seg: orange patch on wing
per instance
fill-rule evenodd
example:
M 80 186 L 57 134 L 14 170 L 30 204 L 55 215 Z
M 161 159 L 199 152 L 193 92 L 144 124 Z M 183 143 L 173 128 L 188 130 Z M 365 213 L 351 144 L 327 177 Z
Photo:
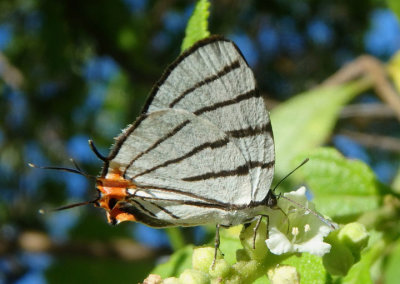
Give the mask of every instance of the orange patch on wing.
M 121 172 L 117 169 L 114 169 L 103 178 L 97 178 L 97 188 L 100 192 L 101 196 L 98 202 L 100 207 L 107 211 L 107 218 L 109 223 L 113 223 L 115 219 L 121 222 L 124 221 L 136 221 L 134 215 L 121 211 L 118 207 L 118 201 L 124 201 L 128 195 L 127 190 L 129 188 L 131 189 L 136 187 L 131 181 L 124 179 Z M 114 199 L 112 203 L 112 209 L 110 206 L 110 200 Z
M 109 223 L 113 223 L 114 218 L 120 222 L 129 221 L 136 221 L 136 219 L 134 215 L 122 211 L 118 208 L 114 208 L 114 209 L 108 212 L 107 213 L 107 218 Z

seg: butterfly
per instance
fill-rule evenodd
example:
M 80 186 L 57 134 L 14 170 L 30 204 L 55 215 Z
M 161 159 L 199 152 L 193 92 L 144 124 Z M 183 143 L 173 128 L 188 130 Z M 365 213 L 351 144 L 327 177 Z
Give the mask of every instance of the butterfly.
M 219 226 L 227 227 L 250 222 L 265 215 L 268 209 L 277 206 L 277 197 L 270 188 L 273 179 L 275 160 L 274 141 L 270 118 L 253 73 L 238 47 L 231 41 L 219 36 L 213 36 L 200 41 L 179 56 L 166 70 L 159 81 L 155 84 L 139 117 L 118 136 L 108 156 L 101 155 L 92 142 L 90 144 L 94 152 L 104 163 L 100 176 L 96 178 L 96 185 L 99 195 L 95 200 L 63 207 L 61 209 L 91 203 L 104 209 L 109 223 L 116 224 L 125 221 L 133 221 L 159 228 L 178 226 L 196 226 L 206 224 L 215 224 L 217 228 L 216 251 L 219 245 Z M 83 173 L 77 168 L 67 170 L 79 173 Z

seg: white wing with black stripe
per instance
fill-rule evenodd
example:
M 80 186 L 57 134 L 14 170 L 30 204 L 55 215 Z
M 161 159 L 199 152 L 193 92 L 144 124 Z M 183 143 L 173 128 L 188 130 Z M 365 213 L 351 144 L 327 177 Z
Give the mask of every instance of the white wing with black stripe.
M 134 207 L 150 217 L 160 220 L 168 220 L 173 219 L 175 224 L 189 225 L 206 223 L 218 221 L 224 224 L 228 221 L 223 216 L 235 208 L 244 207 L 251 202 L 251 185 L 247 162 L 235 143 L 222 131 L 209 121 L 184 110 L 167 109 L 149 113 L 144 115 L 140 124 L 128 127 L 122 135 L 128 134 L 120 149 L 109 165 L 112 169 L 117 169 L 121 172 L 124 179 L 132 181 L 136 188 L 130 190 L 132 197 L 130 202 L 123 206 L 124 210 L 128 212 Z
M 254 76 L 247 63 L 238 49 L 231 41 L 219 38 L 211 38 L 203 41 L 177 59 L 169 68 L 153 90 L 145 109 L 147 113 L 167 108 L 183 109 L 209 121 L 230 137 L 239 148 L 246 160 L 249 168 L 252 189 L 251 194 L 251 200 L 258 201 L 263 200 L 268 192 L 273 178 L 275 158 L 272 130 L 268 112 L 257 88 Z
M 105 162 L 101 182 L 102 206 L 109 211 L 109 220 L 138 220 L 151 226 L 192 225 L 211 223 L 229 225 L 247 222 L 258 214 L 250 212 L 259 205 L 263 205 L 269 191 L 273 176 L 274 166 L 274 147 L 270 120 L 263 99 L 257 89 L 253 74 L 237 47 L 230 41 L 221 38 L 211 37 L 200 42 L 179 57 L 167 70 L 153 89 L 141 116 L 118 137 L 113 149 Z M 116 205 L 112 196 L 121 196 L 120 188 L 129 180 L 127 197 Z
M 139 188 L 154 189 L 152 192 L 156 198 L 160 194 L 170 199 L 185 200 L 194 200 L 213 199 L 223 203 L 242 205 L 249 203 L 251 190 L 249 176 L 247 170 L 247 164 L 241 152 L 225 133 L 219 130 L 215 125 L 184 110 L 167 109 L 147 114 L 139 126 L 135 127 L 126 139 L 118 153 L 110 163 L 110 167 L 119 167 L 125 179 L 133 181 Z

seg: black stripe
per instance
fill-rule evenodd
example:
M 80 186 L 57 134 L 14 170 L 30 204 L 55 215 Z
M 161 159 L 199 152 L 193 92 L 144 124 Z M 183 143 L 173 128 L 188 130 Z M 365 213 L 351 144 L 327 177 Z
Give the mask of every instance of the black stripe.
M 251 126 L 247 128 L 236 130 L 225 132 L 230 136 L 236 138 L 241 138 L 245 137 L 254 136 L 267 132 L 272 134 L 272 129 L 270 121 L 269 123 L 263 125 L 259 125 L 255 127 L 251 127 Z
M 248 204 L 238 205 L 221 202 L 211 203 L 184 200 L 170 199 L 165 199 L 153 197 L 141 197 L 141 199 L 145 200 L 149 200 L 163 202 L 171 202 L 176 204 L 193 206 L 205 208 L 211 208 L 218 209 L 226 211 L 236 210 L 240 210 L 248 208 L 252 208 L 262 205 L 260 206 L 264 206 L 266 205 L 264 200 L 258 202 L 252 201 Z
M 196 194 L 192 192 L 187 192 L 171 188 L 161 188 L 156 186 L 137 184 L 139 183 L 135 183 L 139 190 L 144 189 L 150 189 L 157 190 L 165 192 L 173 193 L 175 194 L 187 196 L 193 198 L 198 199 L 205 202 L 210 203 L 218 203 L 218 201 L 214 199 L 203 197 Z
M 212 105 L 204 107 L 199 109 L 194 112 L 195 115 L 200 115 L 206 112 L 212 111 L 225 106 L 232 105 L 251 98 L 256 97 L 260 97 L 261 95 L 258 89 L 253 89 L 236 97 L 232 99 L 216 103 Z
M 226 136 L 226 138 L 212 142 L 207 142 L 200 145 L 194 148 L 190 151 L 182 156 L 174 159 L 168 160 L 161 164 L 149 169 L 144 171 L 144 172 L 138 174 L 131 178 L 131 180 L 133 180 L 138 177 L 151 172 L 160 168 L 165 167 L 171 164 L 177 163 L 189 157 L 194 155 L 203 150 L 207 148 L 209 148 L 213 149 L 225 146 L 229 141 L 229 140 Z
M 273 167 L 275 163 L 274 159 L 273 161 L 267 162 L 268 163 L 262 162 L 255 162 L 251 161 L 249 162 L 250 166 L 250 168 L 252 168 L 261 167 L 262 169 L 269 168 Z
M 240 67 L 240 64 L 238 60 L 235 61 L 229 65 L 225 66 L 222 70 L 218 72 L 214 75 L 208 77 L 201 81 L 197 83 L 192 87 L 183 92 L 182 94 L 177 97 L 170 103 L 169 107 L 172 108 L 188 94 L 192 92 L 196 89 L 202 86 L 212 82 L 221 77 L 236 69 Z
M 215 178 L 223 177 L 241 175 L 245 175 L 249 173 L 249 169 L 248 165 L 243 165 L 231 170 L 225 170 L 218 172 L 210 172 L 200 175 L 183 178 L 181 179 L 184 181 L 197 181 Z
M 163 137 L 157 141 L 151 146 L 147 149 L 139 154 L 133 159 L 131 160 L 129 164 L 126 168 L 123 174 L 124 178 L 126 178 L 125 175 L 127 171 L 135 161 L 145 154 L 150 152 L 150 151 L 154 149 L 163 142 L 175 135 L 177 133 L 184 127 L 191 122 L 188 120 L 185 121 L 173 129 L 173 130 L 168 133 Z
M 153 217 L 158 217 L 155 214 L 146 208 L 136 200 L 132 198 L 128 199 L 128 201 L 134 203 L 143 211 L 147 214 Z
M 171 212 L 163 207 L 156 204 L 152 202 L 149 203 L 161 210 L 167 214 L 171 217 L 175 219 L 179 219 L 181 218 L 175 215 Z
M 199 181 L 209 179 L 213 179 L 222 177 L 235 176 L 245 175 L 249 173 L 249 169 L 258 167 L 265 168 L 269 168 L 273 166 L 275 162 L 273 161 L 267 163 L 261 162 L 257 162 L 249 161 L 249 164 L 239 166 L 235 169 L 231 170 L 225 170 L 218 172 L 210 172 L 200 175 L 183 178 L 181 179 L 184 181 Z
M 178 204 L 195 206 L 200 207 L 209 208 L 213 208 L 225 210 L 230 210 L 233 208 L 239 207 L 237 206 L 226 203 L 222 203 L 220 202 L 213 204 L 202 202 L 184 200 L 170 199 L 165 199 L 153 197 L 139 197 L 144 200 L 149 200 L 165 202 L 172 202 Z
M 108 172 L 109 165 L 109 161 L 116 157 L 122 145 L 125 141 L 129 134 L 133 132 L 140 124 L 143 121 L 148 110 L 158 92 L 161 85 L 163 85 L 170 75 L 173 70 L 185 59 L 196 52 L 204 46 L 211 44 L 215 44 L 219 42 L 227 42 L 233 45 L 237 52 L 248 67 L 248 64 L 242 53 L 236 45 L 231 41 L 226 39 L 218 35 L 214 35 L 207 38 L 201 40 L 196 43 L 190 48 L 182 53 L 178 58 L 167 67 L 162 76 L 156 83 L 153 87 L 147 100 L 142 110 L 142 115 L 136 120 L 134 124 L 129 127 L 125 133 L 119 136 L 109 155 L 102 168 L 101 177 L 105 177 Z
M 159 227 L 157 228 L 176 226 L 176 224 L 151 216 L 148 214 L 149 210 L 143 211 L 141 211 L 141 208 L 134 206 L 133 205 L 127 202 L 124 205 L 119 208 L 122 211 L 133 215 L 137 221 L 145 224 L 152 227 Z
M 153 87 L 143 109 L 141 113 L 147 113 L 148 109 L 152 103 L 154 98 L 157 94 L 159 90 L 160 86 L 162 86 L 168 78 L 174 69 L 185 59 L 196 52 L 202 47 L 210 44 L 214 44 L 218 42 L 228 42 L 232 44 L 238 53 L 246 63 L 248 67 L 248 64 L 243 55 L 237 46 L 233 42 L 222 37 L 223 36 L 214 35 L 213 36 L 203 39 L 194 44 L 191 48 L 185 51 L 173 62 L 167 67 L 162 76 L 159 80 Z

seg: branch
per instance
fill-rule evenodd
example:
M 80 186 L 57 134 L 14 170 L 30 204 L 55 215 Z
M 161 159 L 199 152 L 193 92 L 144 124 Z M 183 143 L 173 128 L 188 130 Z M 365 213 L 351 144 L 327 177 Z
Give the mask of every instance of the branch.
M 3 79 L 6 84 L 10 86 L 14 89 L 16 90 L 21 88 L 24 81 L 23 75 L 22 74 L 16 67 L 12 65 L 4 54 L 0 51 L 0 75 Z
M 343 107 L 340 114 L 340 118 L 360 117 L 369 118 L 392 118 L 395 116 L 395 112 L 390 107 L 385 104 L 377 103 L 362 103 L 349 105 Z
M 339 130 L 339 134 L 345 135 L 362 145 L 369 148 L 379 148 L 383 150 L 395 152 L 400 153 L 400 139 L 395 138 L 391 137 L 378 135 L 374 134 L 367 134 L 354 131 L 344 130 L 340 131 Z
M 324 81 L 322 85 L 334 85 L 341 84 L 361 76 L 367 77 L 369 79 L 376 93 L 394 112 L 398 120 L 400 120 L 400 97 L 397 93 L 388 79 L 384 68 L 381 62 L 372 56 L 364 55 L 346 65 L 325 81 Z

